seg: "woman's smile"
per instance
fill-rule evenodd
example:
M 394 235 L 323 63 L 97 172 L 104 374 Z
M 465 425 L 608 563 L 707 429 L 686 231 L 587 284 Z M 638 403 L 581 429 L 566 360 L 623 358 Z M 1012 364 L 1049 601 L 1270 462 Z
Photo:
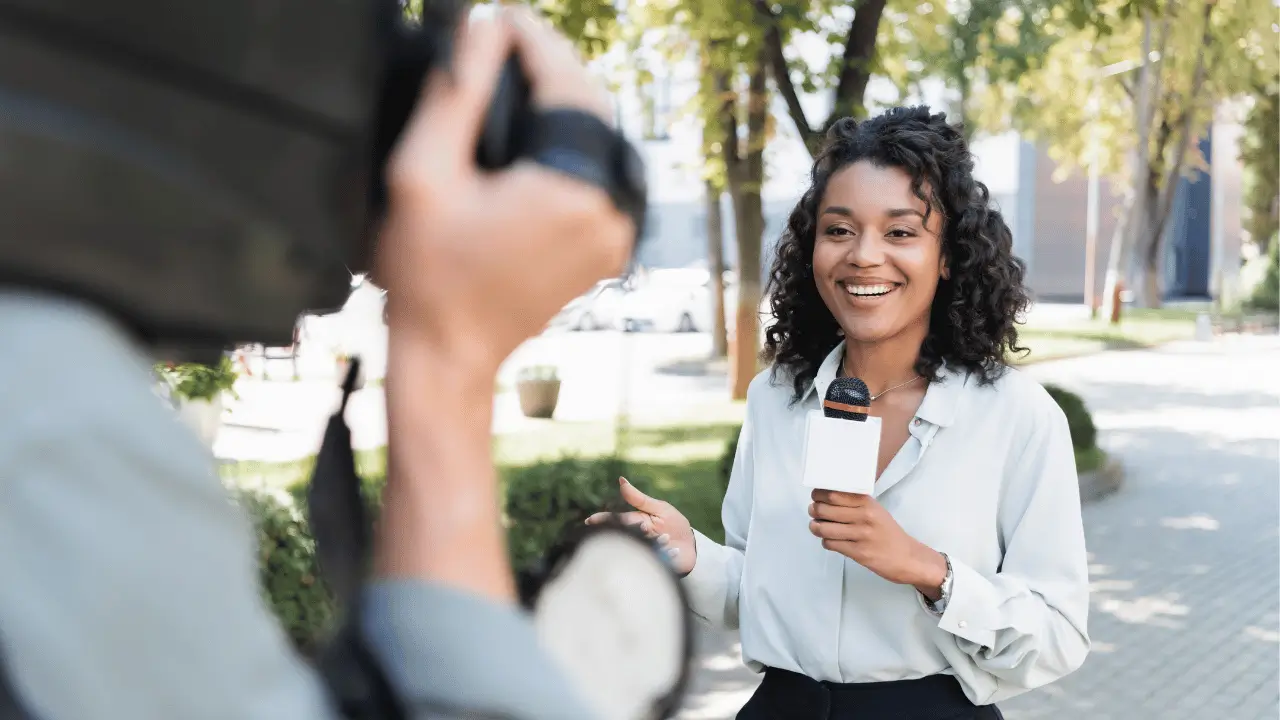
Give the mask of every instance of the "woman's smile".
M 864 280 L 840 280 L 835 283 L 839 291 L 836 295 L 841 296 L 856 309 L 872 309 L 883 305 L 896 294 L 902 284 L 896 282 Z

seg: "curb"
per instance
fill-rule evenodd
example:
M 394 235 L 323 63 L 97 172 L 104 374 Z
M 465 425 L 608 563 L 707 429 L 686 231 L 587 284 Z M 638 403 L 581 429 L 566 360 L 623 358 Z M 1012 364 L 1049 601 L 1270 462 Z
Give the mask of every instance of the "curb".
M 1079 476 L 1080 491 L 1082 503 L 1095 502 L 1105 498 L 1118 491 L 1123 484 L 1125 473 L 1124 466 L 1117 460 L 1109 456 L 1102 468 L 1094 472 L 1084 473 Z

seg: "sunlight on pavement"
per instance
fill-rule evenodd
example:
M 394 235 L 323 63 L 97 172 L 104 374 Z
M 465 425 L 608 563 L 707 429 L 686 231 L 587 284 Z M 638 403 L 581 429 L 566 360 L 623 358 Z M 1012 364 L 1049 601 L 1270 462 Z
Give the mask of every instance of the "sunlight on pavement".
M 1274 629 L 1268 629 L 1255 626 L 1250 626 L 1245 628 L 1244 633 L 1247 637 L 1274 643 L 1280 643 L 1280 632 Z
M 1193 529 L 1213 531 L 1218 530 L 1220 526 L 1219 522 L 1215 519 L 1209 516 L 1202 514 L 1197 514 L 1186 517 L 1176 518 L 1162 518 L 1161 525 L 1168 528 L 1182 530 Z
M 1189 608 L 1176 602 L 1178 596 L 1175 592 L 1162 596 L 1148 596 L 1127 600 L 1115 598 L 1095 599 L 1095 603 L 1099 611 L 1109 614 L 1126 623 L 1149 624 L 1171 628 L 1182 627 L 1181 623 L 1171 621 L 1167 618 L 1188 616 Z

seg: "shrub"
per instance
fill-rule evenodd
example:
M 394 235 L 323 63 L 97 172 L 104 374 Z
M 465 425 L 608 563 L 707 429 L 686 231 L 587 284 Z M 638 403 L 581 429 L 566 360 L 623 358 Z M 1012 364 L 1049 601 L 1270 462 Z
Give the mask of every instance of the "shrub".
M 315 543 L 309 532 L 304 514 L 289 493 L 258 486 L 244 486 L 232 488 L 232 497 L 249 515 L 257 532 L 257 547 L 262 592 L 288 635 L 302 653 L 311 653 L 335 617 L 333 598 L 319 578 Z
M 739 427 L 733 434 L 726 444 L 725 451 L 721 458 L 719 468 L 719 478 L 722 491 L 727 491 L 731 476 L 733 465 L 735 461 L 737 448 L 741 430 Z
M 603 509 L 622 510 L 617 478 L 628 475 L 625 461 L 617 458 L 585 459 L 566 457 L 559 460 L 510 469 L 504 474 L 506 505 L 505 512 L 509 529 L 508 540 L 513 566 L 520 568 L 537 562 L 546 551 L 570 529 L 584 522 L 588 516 Z M 627 478 L 644 491 L 643 483 L 635 478 Z
M 156 374 L 169 385 L 172 393 L 176 396 L 194 400 L 211 400 L 225 391 L 234 394 L 234 387 L 238 374 L 231 359 L 224 354 L 214 366 L 197 363 L 159 363 L 155 367 Z
M 547 550 L 590 515 L 601 510 L 622 511 L 628 509 L 620 499 L 617 478 L 624 475 L 641 491 L 651 492 L 648 480 L 631 476 L 626 463 L 619 458 L 584 458 L 567 457 L 554 461 L 504 469 L 501 478 L 505 500 L 505 521 L 508 528 L 508 544 L 513 566 L 518 571 L 535 567 Z M 319 579 L 314 543 L 306 523 L 304 513 L 307 484 L 305 479 L 283 492 L 253 486 L 233 488 L 236 499 L 248 510 L 258 531 L 262 587 L 266 598 L 296 645 L 304 652 L 310 652 L 324 636 L 334 618 L 334 601 Z M 362 475 L 362 491 L 372 514 L 377 514 L 386 477 L 381 474 Z
M 1097 432 L 1089 410 L 1080 396 L 1055 385 L 1045 384 L 1045 388 L 1063 411 L 1067 419 L 1074 449 L 1078 452 L 1096 449 Z

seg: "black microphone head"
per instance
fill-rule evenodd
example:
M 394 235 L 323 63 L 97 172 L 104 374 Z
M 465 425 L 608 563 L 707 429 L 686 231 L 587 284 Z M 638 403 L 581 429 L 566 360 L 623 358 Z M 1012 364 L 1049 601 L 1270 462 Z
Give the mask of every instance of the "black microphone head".
M 824 415 L 827 417 L 857 421 L 865 421 L 871 404 L 869 391 L 864 381 L 855 377 L 840 377 L 833 380 L 828 387 L 824 401 Z

